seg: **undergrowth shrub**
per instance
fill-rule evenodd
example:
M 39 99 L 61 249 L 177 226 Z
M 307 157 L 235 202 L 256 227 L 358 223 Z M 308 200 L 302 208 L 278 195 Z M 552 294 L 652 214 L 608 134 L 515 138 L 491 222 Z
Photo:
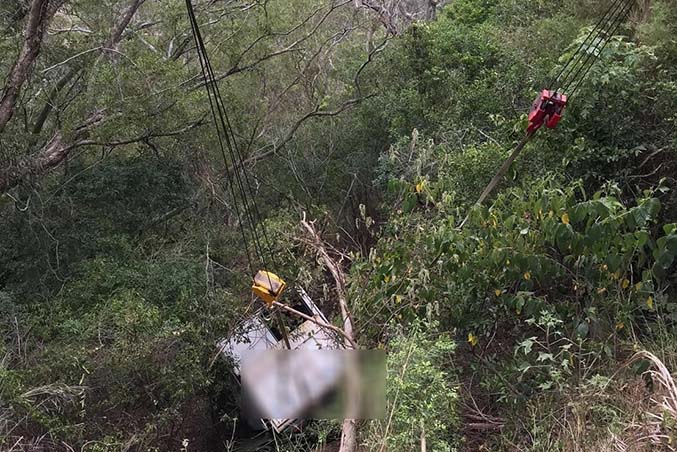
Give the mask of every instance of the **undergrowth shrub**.
M 356 272 L 354 291 L 360 317 L 373 319 L 367 326 L 388 324 L 394 320 L 406 325 L 413 324 L 421 317 L 440 321 L 442 329 L 456 329 L 474 353 L 505 356 L 507 348 L 513 356 L 497 383 L 505 399 L 544 390 L 562 390 L 590 361 L 602 356 L 611 358 L 614 352 L 608 345 L 609 336 L 621 339 L 646 330 L 659 311 L 673 318 L 677 304 L 670 301 L 670 286 L 674 278 L 677 237 L 675 225 L 656 226 L 655 221 L 661 208 L 657 196 L 665 189 L 648 190 L 631 206 L 619 201 L 617 187 L 610 185 L 605 190 L 588 195 L 580 182 L 565 189 L 554 188 L 550 180 L 542 180 L 530 186 L 512 189 L 499 196 L 492 206 L 472 209 L 464 229 L 457 228 L 460 218 L 449 214 L 442 196 L 436 197 L 434 207 L 418 205 L 411 213 L 394 214 L 375 250 L 353 268 Z M 383 329 L 370 331 L 371 336 L 386 340 L 388 335 Z M 498 350 L 493 338 L 500 331 L 502 347 Z
M 379 450 L 416 451 L 421 450 L 421 442 L 425 441 L 429 450 L 453 452 L 459 444 L 458 425 L 458 394 L 454 381 L 452 356 L 455 348 L 453 340 L 446 334 L 438 332 L 436 325 L 417 322 L 405 331 L 400 331 L 387 345 L 388 350 L 387 399 L 386 419 L 370 422 L 368 431 L 363 434 L 365 445 L 369 450 Z

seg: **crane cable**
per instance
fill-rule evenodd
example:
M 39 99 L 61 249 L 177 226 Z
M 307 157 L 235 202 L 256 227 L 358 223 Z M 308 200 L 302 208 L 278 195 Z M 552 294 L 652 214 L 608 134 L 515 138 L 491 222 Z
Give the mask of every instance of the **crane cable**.
M 595 25 L 590 32 L 582 42 L 577 49 L 564 66 L 560 69 L 559 73 L 548 82 L 548 86 L 553 86 L 562 79 L 566 78 L 565 74 L 570 74 L 570 68 L 577 56 L 582 52 L 584 48 L 592 43 L 591 38 L 596 31 L 601 30 L 609 19 L 612 12 L 623 0 L 614 0 L 604 14 Z
M 200 63 L 203 80 L 208 96 L 212 116 L 216 127 L 218 143 L 225 168 L 225 174 L 244 245 L 248 264 L 253 275 L 255 269 L 250 251 L 249 238 L 245 226 L 246 222 L 253 244 L 255 257 L 264 268 L 268 268 L 267 256 L 275 266 L 275 258 L 269 238 L 259 210 L 255 200 L 249 198 L 248 194 L 253 191 L 251 182 L 243 162 L 243 158 L 221 95 L 213 69 L 200 31 L 191 0 L 186 0 L 186 5 L 193 35 Z M 261 236 L 258 231 L 259 224 L 261 229 Z M 226 157 L 226 149 L 230 158 Z
M 624 9 L 621 9 L 613 24 L 611 29 L 606 31 L 607 38 L 602 41 L 601 46 L 597 46 L 593 52 L 589 52 L 586 61 L 582 67 L 585 66 L 586 68 L 580 77 L 579 74 L 582 68 L 577 73 L 566 89 L 570 91 L 569 98 L 573 97 L 582 83 L 586 78 L 591 69 L 594 65 L 596 58 L 600 56 L 604 50 L 611 41 L 622 24 L 623 24 L 630 13 L 634 5 L 634 0 L 628 0 L 625 5 Z
M 575 90 L 585 78 L 596 60 L 613 37 L 634 6 L 635 0 L 614 0 L 603 16 L 591 30 L 568 61 L 548 85 L 554 88 L 559 92 L 568 94 L 570 99 Z
M 554 87 L 555 83 L 560 83 L 555 91 L 564 93 L 573 87 L 569 94 L 569 100 L 579 87 L 588 74 L 591 68 L 613 37 L 621 25 L 628 16 L 634 5 L 635 0 L 614 0 L 604 15 L 598 22 L 558 74 L 549 85 Z M 517 145 L 489 182 L 474 205 L 481 205 L 500 181 L 524 147 L 532 138 L 537 129 L 527 133 Z M 470 215 L 470 211 L 457 228 L 462 229 Z
M 254 275 L 255 271 L 250 253 L 247 235 L 236 194 L 235 184 L 239 192 L 244 218 L 248 223 L 256 257 L 264 269 L 268 269 L 266 255 L 266 250 L 272 264 L 276 266 L 275 259 L 265 226 L 255 200 L 248 200 L 248 192 L 252 191 L 252 185 L 245 167 L 243 157 L 237 145 L 237 141 L 220 92 L 197 21 L 191 0 L 185 0 L 192 32 L 200 62 L 203 79 L 208 95 L 210 107 L 216 128 L 219 145 L 224 164 L 225 175 L 233 201 L 251 274 Z M 291 344 L 285 323 L 280 310 L 275 310 L 275 317 L 286 348 L 291 350 Z M 262 272 L 267 278 L 269 287 L 274 287 L 270 272 Z M 259 237 L 257 228 L 260 223 L 263 238 Z M 270 306 L 285 306 L 273 301 Z M 225 151 L 227 147 L 230 158 L 230 166 Z M 262 240 L 266 248 L 261 244 Z

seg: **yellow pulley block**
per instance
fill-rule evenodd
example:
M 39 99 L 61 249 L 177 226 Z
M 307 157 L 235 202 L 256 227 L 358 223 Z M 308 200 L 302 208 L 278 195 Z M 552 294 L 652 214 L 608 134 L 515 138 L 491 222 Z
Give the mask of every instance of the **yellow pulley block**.
M 256 273 L 253 280 L 252 292 L 266 303 L 270 307 L 280 296 L 286 287 L 286 284 L 283 280 L 273 273 L 261 270 Z

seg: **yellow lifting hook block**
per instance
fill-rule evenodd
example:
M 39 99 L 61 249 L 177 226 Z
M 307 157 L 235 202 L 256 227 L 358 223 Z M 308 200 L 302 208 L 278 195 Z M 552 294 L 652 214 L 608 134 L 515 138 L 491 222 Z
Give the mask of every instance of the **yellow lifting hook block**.
M 254 277 L 252 288 L 252 292 L 266 303 L 270 307 L 280 296 L 286 287 L 286 283 L 276 275 L 270 272 L 259 270 Z

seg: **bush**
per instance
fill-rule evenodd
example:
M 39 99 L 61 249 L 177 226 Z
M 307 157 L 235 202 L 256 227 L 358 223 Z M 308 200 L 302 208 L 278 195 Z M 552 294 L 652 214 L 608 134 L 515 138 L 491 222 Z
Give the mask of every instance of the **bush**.
M 371 450 L 377 450 L 384 445 L 387 450 L 395 450 L 404 452 L 420 450 L 423 437 L 430 451 L 455 451 L 459 441 L 456 431 L 458 425 L 457 406 L 458 395 L 450 371 L 453 365 L 451 360 L 455 347 L 454 342 L 445 334 L 440 334 L 434 324 L 428 325 L 418 322 L 405 333 L 401 332 L 388 343 L 388 359 L 387 394 L 388 404 L 385 421 L 371 421 L 368 431 L 364 435 L 366 446 Z

